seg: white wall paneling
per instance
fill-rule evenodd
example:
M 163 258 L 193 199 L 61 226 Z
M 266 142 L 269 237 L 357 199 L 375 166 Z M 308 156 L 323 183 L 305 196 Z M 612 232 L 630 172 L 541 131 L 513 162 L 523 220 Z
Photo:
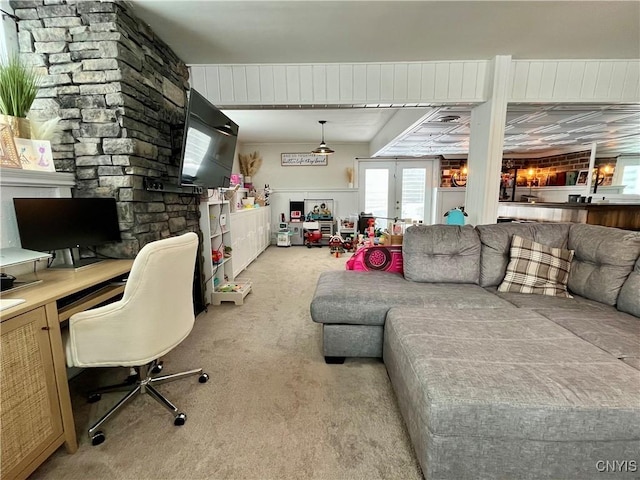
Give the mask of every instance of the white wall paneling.
M 640 60 L 514 60 L 511 75 L 511 89 L 509 101 L 514 102 L 638 102 L 640 98 Z
M 238 65 L 191 65 L 192 85 L 198 91 L 205 92 L 210 101 L 220 107 L 229 107 L 247 105 L 274 105 L 363 104 L 395 104 L 441 102 L 483 102 L 486 61 L 441 61 L 437 62 L 368 63 L 316 64 Z
M 389 104 L 448 102 L 463 102 L 476 103 L 486 101 L 490 92 L 485 93 L 488 61 L 438 61 L 431 62 L 252 65 L 191 65 L 192 84 L 215 104 L 223 107 L 258 105 Z M 640 60 L 515 60 L 509 77 L 510 87 L 509 102 L 637 102 L 640 97 Z

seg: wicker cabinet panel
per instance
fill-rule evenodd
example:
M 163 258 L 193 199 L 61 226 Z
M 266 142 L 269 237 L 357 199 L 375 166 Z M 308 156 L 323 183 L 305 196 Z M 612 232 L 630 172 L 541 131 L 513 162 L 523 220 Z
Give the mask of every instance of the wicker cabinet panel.
M 49 334 L 44 307 L 41 307 L 10 319 L 2 323 L 0 339 L 0 415 L 1 433 L 0 454 L 2 475 L 3 479 L 16 477 L 45 449 L 63 434 L 60 408 L 56 388 Z

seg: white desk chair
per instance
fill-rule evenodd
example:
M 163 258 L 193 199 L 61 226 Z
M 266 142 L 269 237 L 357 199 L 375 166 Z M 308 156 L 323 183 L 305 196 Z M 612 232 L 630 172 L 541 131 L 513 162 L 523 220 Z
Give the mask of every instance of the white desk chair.
M 184 425 L 187 416 L 155 389 L 153 385 L 172 381 L 193 375 L 200 375 L 199 382 L 205 383 L 209 376 L 200 369 L 169 375 L 155 376 L 161 369 L 158 359 L 170 351 L 184 340 L 192 330 L 195 318 L 193 308 L 192 289 L 198 240 L 198 236 L 191 232 L 183 235 L 152 242 L 143 247 L 134 260 L 121 300 L 104 306 L 72 315 L 69 320 L 69 329 L 65 343 L 67 365 L 81 367 L 112 367 L 119 366 L 135 368 L 136 376 L 121 384 L 101 388 L 90 396 L 90 401 L 98 401 L 101 393 L 117 391 L 129 391 L 124 397 L 87 431 L 94 446 L 105 441 L 105 434 L 98 429 L 121 408 L 138 394 L 147 393 L 174 414 L 174 425 Z

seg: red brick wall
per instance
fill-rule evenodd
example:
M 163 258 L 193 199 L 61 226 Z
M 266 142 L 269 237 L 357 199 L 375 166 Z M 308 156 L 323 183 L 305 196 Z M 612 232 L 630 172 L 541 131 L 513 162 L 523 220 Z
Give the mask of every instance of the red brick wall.
M 540 158 L 522 159 L 524 158 L 510 158 L 506 155 L 503 159 L 503 169 L 511 162 L 512 168 L 518 168 L 518 176 L 521 177 L 521 181 L 529 181 L 528 169 L 533 169 L 533 174 L 531 178 L 537 179 L 540 186 L 546 185 L 549 175 L 561 172 L 577 171 L 589 168 L 590 151 L 582 151 L 584 152 L 571 153 Z M 461 167 L 467 164 L 467 159 L 441 159 L 441 176 L 440 187 L 451 187 L 451 176 L 460 171 Z M 611 185 L 613 174 L 617 158 L 596 158 L 595 167 L 609 165 L 612 167 L 610 172 L 605 175 L 605 179 L 602 185 Z M 446 170 L 450 171 L 448 175 L 443 175 Z

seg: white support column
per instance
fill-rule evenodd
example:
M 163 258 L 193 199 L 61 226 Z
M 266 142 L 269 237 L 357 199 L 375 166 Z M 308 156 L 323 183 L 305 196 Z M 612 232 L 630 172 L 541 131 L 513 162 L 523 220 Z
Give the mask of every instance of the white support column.
M 486 83 L 490 89 L 487 96 L 489 100 L 473 108 L 471 113 L 470 138 L 468 161 L 468 178 L 466 186 L 465 209 L 468 215 L 468 223 L 474 225 L 496 223 L 497 219 L 505 126 L 510 80 L 511 56 L 501 55 L 493 58 L 493 69 L 487 69 L 492 78 Z

